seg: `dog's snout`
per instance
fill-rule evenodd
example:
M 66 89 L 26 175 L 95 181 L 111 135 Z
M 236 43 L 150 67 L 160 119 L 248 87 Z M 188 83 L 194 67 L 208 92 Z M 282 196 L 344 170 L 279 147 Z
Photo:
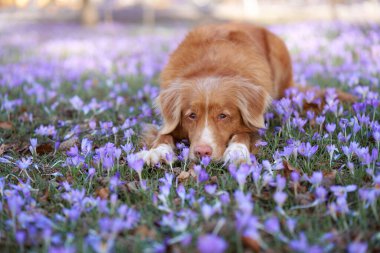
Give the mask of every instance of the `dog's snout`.
M 196 146 L 194 150 L 195 154 L 198 158 L 200 158 L 204 156 L 211 156 L 212 154 L 212 150 L 211 146 L 207 145 L 200 145 Z

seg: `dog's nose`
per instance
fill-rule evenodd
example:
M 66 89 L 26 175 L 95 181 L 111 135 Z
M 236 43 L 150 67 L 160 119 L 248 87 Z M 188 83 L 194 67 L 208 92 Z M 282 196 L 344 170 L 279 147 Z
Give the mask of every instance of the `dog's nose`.
M 212 148 L 210 146 L 206 145 L 199 145 L 195 147 L 194 152 L 195 150 L 195 155 L 200 158 L 204 156 L 211 156 L 212 154 Z

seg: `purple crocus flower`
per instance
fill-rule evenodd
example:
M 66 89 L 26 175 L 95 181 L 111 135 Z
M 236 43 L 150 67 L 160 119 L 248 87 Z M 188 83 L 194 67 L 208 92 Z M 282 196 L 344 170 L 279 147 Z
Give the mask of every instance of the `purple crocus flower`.
M 28 158 L 23 157 L 23 158 L 20 159 L 22 160 L 18 160 L 17 159 L 16 164 L 21 170 L 26 170 L 32 163 L 32 157 L 28 157 Z
M 95 168 L 91 167 L 92 168 L 89 168 L 88 172 L 88 176 L 89 178 L 93 178 L 95 176 L 96 172 Z
M 332 134 L 335 130 L 336 128 L 336 124 L 334 123 L 329 123 L 327 124 L 326 125 L 326 129 L 329 134 Z
M 320 186 L 316 188 L 315 191 L 316 198 L 317 198 L 319 202 L 324 202 L 326 199 L 328 193 L 326 189 L 324 187 Z
M 73 108 L 78 111 L 82 110 L 83 108 L 84 103 L 83 102 L 81 98 L 80 98 L 76 95 L 69 100 Z
M 298 183 L 300 179 L 300 176 L 299 172 L 295 171 L 293 171 L 292 173 L 291 171 L 290 177 L 291 181 L 296 184 L 297 183 Z
M 213 185 L 205 185 L 205 187 L 204 187 L 206 192 L 211 195 L 215 194 L 217 189 L 217 185 L 215 184 L 211 184 Z
M 25 231 L 20 230 L 22 231 L 17 231 L 15 237 L 18 244 L 19 245 L 23 245 L 25 243 L 26 237 L 27 236 Z
M 182 185 L 184 184 L 180 184 L 177 188 L 177 190 L 176 191 L 181 200 L 182 204 L 182 207 L 184 203 L 186 198 L 186 190 L 184 186 Z
M 127 143 L 123 146 L 122 144 L 121 147 L 122 149 L 127 155 L 131 153 L 134 149 L 134 148 L 132 143 Z
M 207 167 L 209 164 L 211 160 L 212 159 L 208 156 L 203 156 L 201 159 L 201 164 L 205 167 Z
M 284 188 L 285 190 L 286 185 L 286 181 L 285 177 L 282 176 L 278 174 L 276 177 L 276 183 L 277 189 L 275 190 L 279 191 L 283 191 Z
M 209 176 L 207 172 L 205 171 L 207 170 L 202 169 L 199 174 L 198 179 L 198 181 L 202 183 L 203 182 L 207 181 L 209 178 Z
M 226 250 L 228 246 L 226 242 L 221 238 L 215 235 L 211 234 L 205 234 L 207 235 L 203 235 L 198 238 L 197 247 L 200 253 L 222 253 Z
M 346 197 L 347 193 L 350 192 L 356 191 L 357 187 L 356 185 L 350 185 L 344 186 L 334 185 L 330 187 L 330 189 L 334 194 L 337 197 Z
M 289 245 L 292 250 L 299 252 L 308 252 L 309 248 L 308 240 L 307 239 L 304 233 L 300 233 L 299 239 L 295 239 L 291 241 L 290 241 Z
M 95 130 L 96 129 L 96 125 L 97 125 L 96 121 L 92 120 L 89 122 L 89 125 L 90 129 Z
M 307 143 L 301 143 L 299 147 L 298 148 L 298 152 L 302 155 L 308 158 L 308 159 L 312 157 L 316 152 L 318 149 L 318 145 L 312 146 L 311 145 L 308 141 Z
M 29 148 L 32 154 L 34 155 L 36 154 L 37 142 L 37 138 L 31 138 L 30 140 L 30 144 L 31 144 L 30 148 Z
M 141 175 L 144 164 L 144 161 L 142 159 L 138 159 L 138 157 L 133 154 L 131 154 L 127 156 L 128 165 L 140 175 Z
M 35 132 L 37 135 L 46 136 L 54 136 L 52 137 L 56 136 L 57 132 L 54 126 L 52 125 L 45 126 L 41 125 L 40 127 L 35 130 Z
M 309 182 L 314 185 L 317 186 L 318 186 L 322 183 L 323 177 L 323 173 L 319 171 L 315 171 L 309 179 Z
M 53 247 L 49 248 L 49 253 L 75 253 L 76 251 L 74 247 L 70 246 L 65 246 L 61 247 Z
M 329 154 L 330 158 L 330 164 L 333 158 L 334 152 L 337 151 L 338 151 L 335 145 L 333 144 L 330 144 L 326 145 L 326 148 Z
M 275 234 L 279 233 L 280 231 L 280 224 L 278 218 L 276 216 L 272 216 L 265 221 L 264 225 L 265 229 L 268 233 Z
M 325 120 L 325 116 L 324 116 L 320 115 L 322 116 L 317 116 L 316 118 L 316 122 L 318 125 L 322 125 L 323 124 Z
M 376 189 L 359 189 L 359 191 L 358 191 L 360 199 L 363 200 L 366 204 L 366 206 L 376 203 L 377 198 L 376 195 L 378 194 Z
M 182 149 L 181 154 L 182 159 L 186 161 L 188 159 L 189 155 L 189 150 L 190 152 L 189 148 L 186 147 Z
M 349 244 L 348 249 L 348 253 L 363 253 L 367 252 L 367 243 L 361 242 L 353 242 Z
M 230 197 L 228 193 L 226 192 L 223 193 L 219 196 L 221 197 L 219 197 L 222 204 L 223 205 L 228 205 L 230 202 Z
M 278 191 L 274 193 L 273 198 L 276 203 L 279 207 L 282 207 L 285 202 L 287 198 L 287 194 L 286 193 L 281 191 Z

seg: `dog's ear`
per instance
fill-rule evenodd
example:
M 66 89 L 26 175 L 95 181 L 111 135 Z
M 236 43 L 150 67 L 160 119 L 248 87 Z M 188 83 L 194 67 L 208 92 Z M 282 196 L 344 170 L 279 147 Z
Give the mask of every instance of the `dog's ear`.
M 169 134 L 175 130 L 178 125 L 180 121 L 181 113 L 181 90 L 179 86 L 174 84 L 163 90 L 161 90 L 160 94 L 156 100 L 156 106 L 160 111 L 162 115 L 163 119 L 163 125 L 160 131 L 160 134 Z
M 262 87 L 249 83 L 242 83 L 244 84 L 239 84 L 237 89 L 235 89 L 237 104 L 241 114 L 244 123 L 249 129 L 254 130 L 260 129 L 265 127 L 264 122 L 264 114 L 271 102 L 271 98 L 269 94 Z

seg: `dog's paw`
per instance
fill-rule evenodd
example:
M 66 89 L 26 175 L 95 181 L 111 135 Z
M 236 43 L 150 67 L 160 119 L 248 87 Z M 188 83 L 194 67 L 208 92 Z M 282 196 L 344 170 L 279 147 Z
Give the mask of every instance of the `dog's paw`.
M 224 153 L 223 158 L 225 164 L 228 163 L 242 164 L 243 163 L 251 164 L 250 153 L 247 146 L 243 144 L 239 143 L 231 143 L 227 148 Z
M 169 145 L 165 144 L 161 144 L 155 148 L 153 148 L 149 150 L 143 150 L 137 153 L 136 154 L 137 158 L 143 160 L 146 165 L 151 166 L 157 164 L 161 162 L 168 164 L 172 162 L 167 159 L 171 156 L 174 161 L 175 155 L 173 150 Z

